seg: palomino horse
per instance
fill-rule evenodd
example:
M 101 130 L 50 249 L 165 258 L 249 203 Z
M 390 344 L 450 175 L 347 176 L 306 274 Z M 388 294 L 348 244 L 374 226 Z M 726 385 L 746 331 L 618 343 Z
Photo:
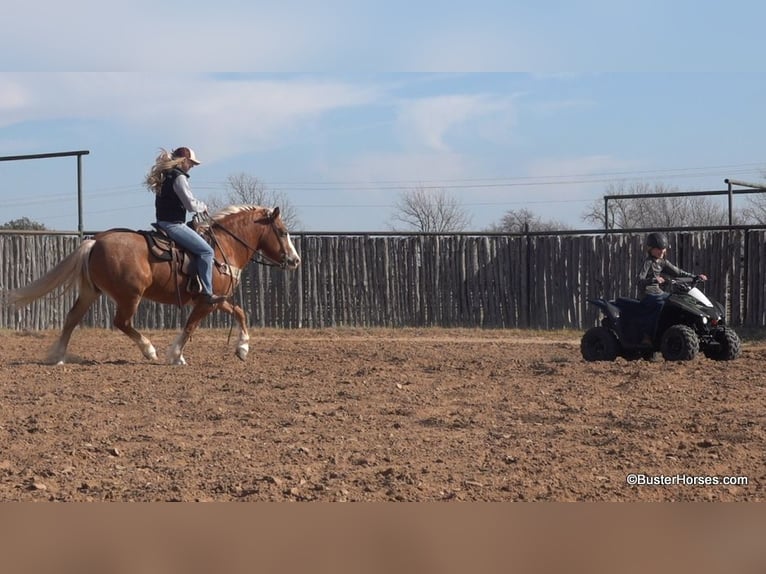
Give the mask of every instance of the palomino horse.
M 62 286 L 69 288 L 77 285 L 79 291 L 77 300 L 67 315 L 61 335 L 50 351 L 49 359 L 58 365 L 65 361 L 67 348 L 73 331 L 97 297 L 103 292 L 116 303 L 114 325 L 134 341 L 147 359 L 158 360 L 156 351 L 150 340 L 133 328 L 132 320 L 141 299 L 146 298 L 163 304 L 194 305 L 183 329 L 166 353 L 170 364 L 185 364 L 183 348 L 203 318 L 217 308 L 230 314 L 239 322 L 240 334 L 236 354 L 243 361 L 249 350 L 245 311 L 228 300 L 212 305 L 206 303 L 201 296 L 187 291 L 184 277 L 179 274 L 171 263 L 160 260 L 151 255 L 145 237 L 137 232 L 119 229 L 106 231 L 82 242 L 81 246 L 45 275 L 26 286 L 9 293 L 8 301 L 18 306 L 25 305 Z M 211 217 L 206 233 L 213 239 L 216 263 L 213 275 L 214 293 L 231 296 L 238 282 L 241 269 L 257 254 L 272 264 L 294 270 L 301 262 L 277 208 L 272 209 L 250 205 L 229 206 Z

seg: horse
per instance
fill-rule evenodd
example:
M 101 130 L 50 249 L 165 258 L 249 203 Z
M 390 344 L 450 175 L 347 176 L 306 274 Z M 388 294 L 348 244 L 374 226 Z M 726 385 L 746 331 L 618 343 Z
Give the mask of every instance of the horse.
M 215 252 L 213 279 L 214 293 L 228 296 L 224 301 L 208 304 L 200 294 L 189 291 L 175 261 L 164 261 L 152 254 L 144 232 L 122 229 L 109 229 L 83 241 L 80 246 L 46 274 L 26 286 L 9 292 L 7 301 L 17 306 L 24 306 L 62 286 L 64 291 L 76 286 L 78 290 L 77 299 L 67 315 L 60 335 L 47 356 L 50 362 L 60 365 L 66 361 L 66 353 L 72 333 L 94 301 L 103 293 L 116 303 L 113 325 L 128 336 L 139 348 L 145 358 L 157 362 L 157 352 L 150 340 L 133 327 L 133 318 L 143 297 L 162 304 L 193 305 L 183 329 L 169 348 L 166 355 L 167 362 L 176 365 L 187 364 L 182 350 L 203 318 L 217 309 L 227 312 L 237 320 L 240 330 L 236 356 L 244 361 L 249 351 L 249 338 L 244 310 L 230 301 L 242 270 L 253 258 L 258 257 L 266 263 L 285 269 L 296 269 L 301 261 L 280 214 L 279 207 L 269 208 L 253 205 L 231 205 L 210 216 L 198 231 L 207 237 Z

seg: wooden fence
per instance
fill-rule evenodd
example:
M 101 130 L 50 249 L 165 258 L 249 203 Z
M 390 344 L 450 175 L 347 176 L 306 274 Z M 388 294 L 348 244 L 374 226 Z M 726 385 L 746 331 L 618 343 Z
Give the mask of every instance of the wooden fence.
M 598 312 L 586 299 L 594 297 L 636 296 L 635 277 L 644 257 L 642 233 L 587 233 L 551 235 L 380 235 L 296 235 L 293 240 L 304 262 L 297 271 L 283 271 L 251 264 L 244 273 L 236 296 L 248 315 L 251 326 L 287 327 L 386 326 L 425 326 L 552 329 L 563 328 L 583 329 L 597 323 Z M 710 279 L 705 288 L 708 295 L 726 303 L 730 322 L 735 326 L 766 327 L 766 231 L 760 228 L 668 233 L 672 246 L 668 259 L 687 270 L 706 273 Z M 0 239 L 0 291 L 24 285 L 55 265 L 80 244 L 77 236 L 1 234 Z M 21 309 L 0 308 L 0 328 L 23 329 L 60 328 L 77 294 L 72 292 L 47 297 Z M 135 320 L 136 327 L 153 329 L 180 328 L 189 310 L 143 301 Z M 84 319 L 84 326 L 110 327 L 113 304 L 102 296 Z M 227 327 L 233 319 L 217 312 L 204 321 L 206 326 Z

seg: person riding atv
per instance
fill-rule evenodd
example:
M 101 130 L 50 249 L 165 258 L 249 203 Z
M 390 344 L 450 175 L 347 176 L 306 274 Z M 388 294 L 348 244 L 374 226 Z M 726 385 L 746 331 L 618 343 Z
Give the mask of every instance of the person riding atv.
M 692 275 L 663 259 L 669 244 L 663 233 L 649 233 L 646 245 L 648 255 L 641 270 L 638 283 L 645 296 L 640 300 L 622 297 L 616 300 L 592 299 L 587 300 L 600 308 L 604 316 L 602 325 L 588 330 L 581 340 L 581 352 L 586 361 L 613 360 L 619 355 L 627 359 L 652 358 L 659 350 L 665 359 L 673 361 L 693 359 L 701 349 L 708 358 L 716 360 L 733 360 L 740 354 L 740 340 L 736 333 L 725 324 L 725 311 L 722 305 L 707 298 L 698 287 L 708 278 L 704 275 Z
M 644 292 L 640 302 L 644 312 L 644 341 L 649 343 L 653 337 L 659 315 L 670 293 L 663 290 L 663 285 L 667 278 L 694 277 L 695 275 L 679 268 L 665 258 L 667 251 L 670 246 L 666 234 L 658 232 L 653 232 L 647 235 L 645 247 L 647 254 L 638 277 L 638 288 Z M 695 277 L 706 282 L 707 278 L 703 273 Z

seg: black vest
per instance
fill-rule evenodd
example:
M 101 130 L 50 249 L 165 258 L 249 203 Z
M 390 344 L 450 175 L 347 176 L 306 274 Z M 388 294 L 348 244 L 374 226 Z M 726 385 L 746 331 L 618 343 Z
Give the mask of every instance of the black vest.
M 186 220 L 186 210 L 173 188 L 176 178 L 180 176 L 189 177 L 189 174 L 176 167 L 166 172 L 164 178 L 160 193 L 155 196 L 155 204 L 156 220 L 169 222 L 184 223 Z

